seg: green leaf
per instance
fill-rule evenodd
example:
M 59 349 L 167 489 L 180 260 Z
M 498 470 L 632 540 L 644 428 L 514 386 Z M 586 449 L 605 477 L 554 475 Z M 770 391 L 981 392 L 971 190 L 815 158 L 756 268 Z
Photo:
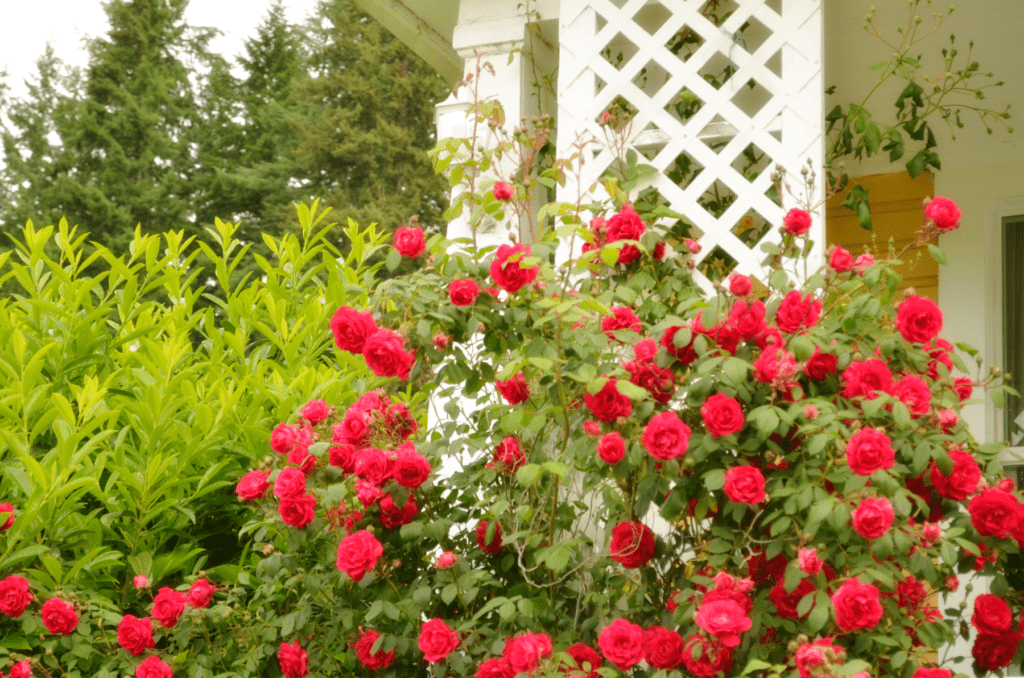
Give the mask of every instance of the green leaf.
M 925 151 L 919 151 L 911 160 L 906 163 L 907 171 L 913 179 L 922 174 L 925 169 L 928 156 Z
M 930 254 L 935 261 L 941 265 L 947 265 L 947 258 L 944 252 L 940 248 L 933 244 L 928 244 L 928 250 Z
M 725 469 L 714 469 L 704 474 L 704 482 L 706 489 L 713 491 L 718 490 L 723 488 L 725 484 Z
M 525 487 L 531 486 L 537 479 L 541 473 L 542 467 L 537 464 L 526 464 L 518 469 L 516 472 L 516 477 L 518 482 Z
M 385 264 L 389 271 L 395 271 L 400 264 L 402 257 L 397 249 L 391 249 L 386 257 Z

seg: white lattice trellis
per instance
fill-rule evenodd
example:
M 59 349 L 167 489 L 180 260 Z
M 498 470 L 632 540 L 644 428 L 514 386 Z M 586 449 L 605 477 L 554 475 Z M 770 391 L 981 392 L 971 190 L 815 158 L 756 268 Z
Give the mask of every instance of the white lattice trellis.
M 560 11 L 559 120 L 558 151 L 563 158 L 579 139 L 604 140 L 606 132 L 597 122 L 613 102 L 624 100 L 635 109 L 626 132 L 627 145 L 646 156 L 659 173 L 653 182 L 667 202 L 701 230 L 702 258 L 718 249 L 736 261 L 736 270 L 749 274 L 761 273 L 759 243 L 780 238 L 777 228 L 770 228 L 759 242 L 747 244 L 737 236 L 744 217 L 754 212 L 777 227 L 784 211 L 770 195 L 772 170 L 783 167 L 793 174 L 810 160 L 816 169 L 822 165 L 822 21 L 820 0 L 722 0 L 720 17 L 728 10 L 733 12 L 717 26 L 701 13 L 708 0 L 562 0 Z M 597 142 L 584 169 L 583 185 L 590 185 L 615 159 L 613 151 Z M 685 29 L 699 37 L 699 46 L 685 58 L 669 49 L 668 44 Z M 665 176 L 684 155 L 691 166 L 703 168 L 682 187 Z M 718 217 L 700 204 L 702 199 L 716 189 L 729 192 L 732 203 Z M 762 154 L 758 171 L 744 177 L 737 166 L 751 147 Z M 701 105 L 684 119 L 673 106 L 683 93 Z M 716 89 L 704 76 L 725 63 L 731 75 Z M 817 250 L 812 255 L 812 271 L 821 262 L 823 231 L 818 217 Z M 710 284 L 698 273 L 702 285 Z

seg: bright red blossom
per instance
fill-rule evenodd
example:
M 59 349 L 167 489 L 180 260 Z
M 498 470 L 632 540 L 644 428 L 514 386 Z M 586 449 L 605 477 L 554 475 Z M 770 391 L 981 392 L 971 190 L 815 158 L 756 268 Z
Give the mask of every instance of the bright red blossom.
M 293 644 L 281 643 L 277 656 L 282 673 L 288 678 L 302 678 L 309 673 L 307 662 L 307 653 L 301 646 L 299 640 L 295 640 Z
M 453 630 L 441 619 L 436 618 L 423 623 L 417 645 L 424 654 L 424 658 L 427 662 L 434 663 L 442 661 L 453 651 L 457 648 L 460 642 L 459 635 Z

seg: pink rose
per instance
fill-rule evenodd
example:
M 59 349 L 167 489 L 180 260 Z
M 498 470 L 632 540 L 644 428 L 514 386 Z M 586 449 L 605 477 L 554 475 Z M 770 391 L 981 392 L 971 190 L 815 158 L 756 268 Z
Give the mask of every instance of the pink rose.
M 246 474 L 239 482 L 236 486 L 236 493 L 240 500 L 244 501 L 251 500 L 262 499 L 270 485 L 267 481 L 268 475 L 265 471 L 255 470 Z
M 876 539 L 882 536 L 890 527 L 894 519 L 894 512 L 890 501 L 883 497 L 874 498 L 868 497 L 863 499 L 851 515 L 852 524 L 856 532 L 867 539 Z
M 936 226 L 940 231 L 947 232 L 956 229 L 959 225 L 959 221 L 962 215 L 954 201 L 940 196 L 936 196 L 929 201 L 925 208 L 925 216 L 934 222 Z
M 850 252 L 841 246 L 837 245 L 831 251 L 829 259 L 829 266 L 838 273 L 842 273 L 847 272 L 853 269 L 855 265 L 855 261 Z
M 450 551 L 446 551 L 439 555 L 435 566 L 439 569 L 447 569 L 453 567 L 456 563 L 457 559 L 454 553 Z
M 816 548 L 803 548 L 798 551 L 798 567 L 809 575 L 814 575 L 821 571 L 824 562 L 817 554 Z
M 801 644 L 795 654 L 794 659 L 800 678 L 811 678 L 813 672 L 831 661 L 833 663 L 841 663 L 841 657 L 845 656 L 842 649 L 838 646 L 832 644 L 831 639 L 823 638 L 810 643 Z
M 753 466 L 737 466 L 727 470 L 724 491 L 727 497 L 733 502 L 740 503 L 758 504 L 765 499 L 765 480 L 761 472 Z
M 453 630 L 441 619 L 436 618 L 423 623 L 417 645 L 424 654 L 424 658 L 427 662 L 436 663 L 443 660 L 458 647 L 460 640 L 459 635 Z
M 870 428 L 863 428 L 853 435 L 846 445 L 846 456 L 850 469 L 855 473 L 862 476 L 868 476 L 877 471 L 892 468 L 895 460 L 895 452 L 888 436 L 878 430 Z
M 921 296 L 913 295 L 902 301 L 898 306 L 895 327 L 907 342 L 912 343 L 927 344 L 937 337 L 943 326 L 943 315 L 941 309 L 931 300 Z
M 836 613 L 836 624 L 845 631 L 874 628 L 881 619 L 884 610 L 879 600 L 879 591 L 875 586 L 868 584 L 861 584 L 859 580 L 854 578 L 846 581 L 833 595 L 831 600 Z
M 510 200 L 514 194 L 514 190 L 511 185 L 503 181 L 497 181 L 493 187 L 492 192 L 495 199 L 504 202 Z
M 403 380 L 408 379 L 409 373 L 414 361 L 413 355 L 404 349 L 404 342 L 401 336 L 393 331 L 386 329 L 380 329 L 365 342 L 363 352 L 367 365 L 374 374 L 379 377 L 397 377 Z
M 479 286 L 477 282 L 471 279 L 455 279 L 449 285 L 449 298 L 453 305 L 462 307 L 472 305 L 476 300 L 479 294 Z
M 133 578 L 133 582 L 134 588 L 139 589 L 147 587 L 149 583 L 146 575 L 142 574 L 138 574 Z
M 333 409 L 328 403 L 321 399 L 315 399 L 305 404 L 300 412 L 302 418 L 315 425 L 327 418 L 332 413 Z
M 696 619 L 697 625 L 713 636 L 725 647 L 736 647 L 740 642 L 740 635 L 751 628 L 753 622 L 747 616 L 743 607 L 737 601 L 727 598 L 721 598 L 709 601 L 706 600 L 699 608 Z
M 807 211 L 797 208 L 792 208 L 783 218 L 784 229 L 787 234 L 792 235 L 801 235 L 807 232 L 812 226 L 812 217 Z
M 415 258 L 421 255 L 425 249 L 425 236 L 422 227 L 402 227 L 397 229 L 394 237 L 395 249 L 404 257 L 411 258 Z
M 644 635 L 642 628 L 624 619 L 616 619 L 613 623 L 603 629 L 600 634 L 598 641 L 598 645 L 605 658 L 625 672 L 643 660 L 645 655 Z
M 715 394 L 707 399 L 701 408 L 701 414 L 708 431 L 713 437 L 717 438 L 739 432 L 744 426 L 744 417 L 739 402 L 735 399 L 722 394 Z
M 603 436 L 599 441 L 597 447 L 598 454 L 602 460 L 611 465 L 617 464 L 623 458 L 625 451 L 624 441 L 621 435 L 617 432 L 613 432 Z
M 349 307 L 343 306 L 336 311 L 330 322 L 330 327 L 333 334 L 338 348 L 355 354 L 361 354 L 367 339 L 377 331 L 377 327 L 371 313 L 360 313 Z
M 310 673 L 307 666 L 307 653 L 301 646 L 299 640 L 295 640 L 293 644 L 282 643 L 279 647 L 277 657 L 282 672 L 286 678 L 302 678 Z
M 338 547 L 337 560 L 337 568 L 348 575 L 353 581 L 360 582 L 366 573 L 375 567 L 378 559 L 383 553 L 383 548 L 380 542 L 367 530 L 361 530 L 344 538 Z
M 521 265 L 522 260 L 532 256 L 532 248 L 528 245 L 518 243 L 514 245 L 500 245 L 495 253 L 494 259 L 490 265 L 490 273 L 497 285 L 512 295 L 526 285 L 533 282 L 539 273 L 539 265 L 524 269 Z M 515 261 L 508 261 L 514 257 Z
M 644 429 L 642 440 L 645 447 L 651 455 L 657 459 L 666 460 L 681 457 L 687 452 L 691 430 L 674 412 L 666 411 L 654 416 Z

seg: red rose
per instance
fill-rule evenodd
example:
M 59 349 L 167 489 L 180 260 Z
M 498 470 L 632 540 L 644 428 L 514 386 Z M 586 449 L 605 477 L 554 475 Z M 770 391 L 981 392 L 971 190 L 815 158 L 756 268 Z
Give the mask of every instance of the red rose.
M 641 627 L 624 619 L 616 619 L 613 623 L 603 629 L 600 634 L 598 641 L 598 645 L 605 658 L 615 665 L 622 671 L 626 672 L 632 667 L 644 659 L 645 651 L 644 634 Z
M 353 581 L 358 582 L 365 576 L 366 572 L 374 568 L 378 559 L 383 553 L 383 548 L 380 542 L 367 530 L 361 530 L 344 538 L 339 545 L 337 557 L 337 568 L 348 575 Z
M 732 667 L 732 650 L 710 641 L 699 634 L 694 634 L 687 638 L 682 654 L 683 663 L 689 671 L 699 678 L 711 678 L 721 673 L 729 674 Z
M 501 181 L 497 181 L 494 185 L 492 191 L 494 198 L 502 202 L 510 200 L 514 194 L 514 190 L 512 186 L 505 182 Z
M 507 640 L 503 653 L 503 658 L 508 664 L 514 674 L 526 673 L 532 675 L 539 666 L 541 659 L 552 655 L 553 649 L 550 637 L 545 634 L 536 634 L 528 632 Z
M 0 532 L 6 531 L 14 524 L 14 507 L 9 503 L 0 503 L 0 521 L 4 521 L 0 525 Z
M 838 273 L 842 273 L 847 272 L 853 269 L 855 265 L 855 261 L 850 252 L 841 246 L 836 245 L 832 250 L 829 259 L 829 266 Z
M 380 329 L 365 342 L 363 353 L 367 364 L 377 377 L 398 377 L 403 380 L 407 380 L 414 360 L 413 355 L 404 349 L 404 340 L 396 333 L 387 329 Z
M 662 403 L 667 403 L 675 393 L 676 387 L 675 375 L 669 368 L 662 368 L 651 362 L 642 362 L 636 360 L 625 363 L 624 368 L 631 373 L 630 382 L 647 390 L 655 401 Z
M 400 486 L 410 489 L 416 489 L 428 478 L 432 468 L 427 458 L 415 451 L 414 447 L 409 443 L 404 443 L 398 449 L 392 471 L 392 476 Z
M 154 599 L 151 615 L 156 619 L 166 628 L 174 627 L 184 611 L 188 598 L 186 594 L 163 586 Z
M 501 552 L 503 545 L 500 527 L 496 522 L 494 526 L 493 537 L 488 541 L 486 537 L 489 525 L 487 521 L 479 521 L 476 531 L 476 539 L 479 546 L 484 552 L 490 555 L 495 555 Z
M 911 416 L 915 418 L 927 414 L 931 406 L 931 390 L 925 381 L 919 377 L 910 375 L 891 385 L 890 394 L 900 400 L 907 408 Z
M 974 612 L 970 621 L 980 634 L 1004 634 L 1010 631 L 1013 624 L 1013 614 L 1008 605 L 1004 600 L 993 594 L 981 594 L 974 601 Z
M 794 658 L 800 678 L 809 678 L 820 673 L 814 670 L 828 663 L 837 664 L 841 663 L 844 651 L 841 647 L 834 645 L 829 638 L 823 638 L 810 643 L 804 643 L 797 649 Z
M 758 359 L 753 363 L 755 380 L 784 390 L 791 386 L 797 372 L 795 357 L 779 345 L 770 344 L 762 352 Z
M 475 674 L 475 678 L 515 678 L 515 674 L 505 659 L 491 658 L 482 663 Z
M 279 455 L 286 455 L 294 448 L 297 438 L 297 429 L 293 426 L 281 422 L 272 432 L 270 443 L 272 449 Z
M 327 418 L 332 413 L 333 409 L 328 403 L 321 399 L 314 399 L 304 405 L 300 411 L 302 418 L 315 425 Z
M 288 678 L 302 678 L 310 673 L 307 666 L 307 653 L 301 646 L 299 640 L 295 640 L 293 644 L 281 643 L 277 656 L 282 673 Z
M 739 402 L 734 399 L 723 394 L 715 394 L 707 399 L 701 409 L 701 414 L 708 432 L 717 438 L 739 432 L 744 426 L 744 417 Z
M 129 614 L 124 616 L 119 623 L 117 632 L 119 645 L 134 656 L 140 654 L 146 650 L 155 647 L 153 636 L 151 617 L 139 618 Z
M 804 615 L 800 615 L 797 608 L 801 599 L 809 593 L 816 591 L 815 587 L 808 579 L 803 579 L 793 592 L 786 592 L 784 580 L 779 580 L 769 592 L 769 598 L 776 607 L 777 614 L 784 619 L 797 619 L 804 618 L 809 614 L 809 610 Z
M 188 590 L 188 602 L 193 608 L 200 609 L 208 606 L 215 592 L 217 587 L 206 579 L 202 578 L 195 581 Z
M 752 290 L 753 286 L 750 277 L 742 275 L 734 272 L 728 279 L 730 292 L 735 296 L 744 297 L 748 295 Z
M 846 581 L 831 598 L 836 614 L 836 624 L 845 631 L 873 628 L 881 620 L 883 609 L 879 599 L 879 591 L 875 586 L 868 584 L 861 584 L 859 580 L 854 578 Z
M 31 665 L 30 660 L 26 659 L 14 664 L 10 670 L 9 678 L 30 678 L 31 674 Z
M 934 668 L 918 667 L 911 678 L 952 678 L 952 673 L 950 669 Z
M 441 619 L 435 618 L 423 623 L 417 644 L 424 654 L 424 658 L 427 662 L 436 663 L 443 660 L 458 647 L 460 640 L 459 635 L 453 630 Z
M 513 437 L 506 437 L 500 444 L 496 446 L 493 457 L 493 466 L 503 472 L 511 474 L 515 472 L 526 463 L 526 456 L 519 446 L 519 442 Z
M 136 678 L 171 678 L 172 674 L 172 668 L 158 657 L 154 655 L 146 658 L 137 668 L 135 674 Z
M 368 507 L 378 502 L 383 497 L 385 493 L 373 484 L 361 479 L 357 481 L 355 488 L 357 499 L 362 503 L 364 507 Z
M 743 299 L 735 301 L 726 324 L 734 330 L 740 340 L 753 340 L 767 328 L 765 317 L 766 310 L 760 299 L 749 304 Z
M 607 243 L 623 240 L 639 240 L 646 230 L 645 225 L 629 203 L 625 203 L 619 213 L 608 219 L 607 224 Z M 640 250 L 632 245 L 626 245 L 619 252 L 617 264 L 628 264 L 640 257 Z
M 673 412 L 665 411 L 653 417 L 644 428 L 642 439 L 643 444 L 650 454 L 657 459 L 667 460 L 683 456 L 687 450 L 691 431 L 689 427 Z
M 797 208 L 792 208 L 783 218 L 784 229 L 787 234 L 794 235 L 801 235 L 807 232 L 812 226 L 812 217 L 807 211 Z
M 1017 514 L 1019 503 L 1014 495 L 1000 489 L 990 488 L 974 496 L 968 504 L 968 511 L 970 515 L 972 524 L 981 536 L 989 536 L 1001 538 L 1007 536 L 1017 523 Z
M 613 432 L 603 436 L 599 441 L 597 447 L 598 454 L 602 460 L 611 465 L 617 464 L 623 458 L 625 451 L 624 441 L 621 435 L 617 432 Z
M 963 376 L 954 378 L 954 389 L 957 394 L 960 401 L 963 402 L 971 398 L 973 391 L 974 384 L 972 378 Z
M 539 267 L 522 268 L 521 264 L 522 260 L 532 256 L 532 249 L 528 244 L 500 245 L 490 266 L 490 274 L 498 286 L 505 290 L 510 294 L 513 294 L 526 285 L 533 282 L 538 275 Z M 515 261 L 508 261 L 514 257 Z
M 724 489 L 726 495 L 732 502 L 741 503 L 757 504 L 765 499 L 765 480 L 762 474 L 757 468 L 750 466 L 739 466 L 728 469 L 725 474 L 726 478 Z
M 285 524 L 298 529 L 304 529 L 314 519 L 316 502 L 315 497 L 308 494 L 298 496 L 282 498 L 279 504 L 278 509 L 282 519 Z
M 653 533 L 646 525 L 636 522 L 624 521 L 611 530 L 610 557 L 627 569 L 633 569 L 638 568 L 649 561 L 653 556 L 655 551 L 655 541 Z
M 618 331 L 632 331 L 639 334 L 642 328 L 640 319 L 635 314 L 630 307 L 620 306 L 614 306 L 611 309 L 613 315 L 602 318 L 601 323 L 601 327 L 610 340 L 617 340 L 614 333 Z
M 356 453 L 355 475 L 370 482 L 378 487 L 383 487 L 393 474 L 394 462 L 390 456 L 378 448 L 363 448 Z
M 582 643 L 576 643 L 565 650 L 566 653 L 572 657 L 575 662 L 577 669 L 583 672 L 576 678 L 599 678 L 597 671 L 603 664 L 603 660 L 599 653 L 589 646 Z
M 634 357 L 637 362 L 648 363 L 654 360 L 658 351 L 658 344 L 652 339 L 648 338 L 637 342 L 634 346 Z
M 959 501 L 965 500 L 975 492 L 982 475 L 979 465 L 972 455 L 960 449 L 953 449 L 948 453 L 955 464 L 948 477 L 942 474 L 936 463 L 932 462 L 930 474 L 930 479 L 936 491 L 942 497 Z
M 828 375 L 836 372 L 838 363 L 838 358 L 834 355 L 820 352 L 820 349 L 816 346 L 813 355 L 804 363 L 804 373 L 811 379 L 817 381 L 823 381 Z
M 863 499 L 851 515 L 852 524 L 856 532 L 867 539 L 876 539 L 882 536 L 890 527 L 894 519 L 894 512 L 890 501 L 884 497 L 874 498 L 868 497 Z
M 239 482 L 236 486 L 236 493 L 241 501 L 250 500 L 262 499 L 270 485 L 267 481 L 268 475 L 265 471 L 255 470 L 246 474 Z
M 802 329 L 814 327 L 818 321 L 822 306 L 820 300 L 814 299 L 813 295 L 809 294 L 803 298 L 799 291 L 793 290 L 786 295 L 776 312 L 776 324 L 781 331 L 787 333 L 795 333 Z
M 645 659 L 652 668 L 661 669 L 675 669 L 683 660 L 683 653 L 685 642 L 678 632 L 659 626 L 652 626 L 644 631 Z
M 41 616 L 43 623 L 51 633 L 66 636 L 71 634 L 78 625 L 78 616 L 72 605 L 58 598 L 51 598 L 42 605 Z
M 334 335 L 336 345 L 340 349 L 356 354 L 362 354 L 366 342 L 378 329 L 371 313 L 361 313 L 347 306 L 343 306 L 336 311 L 330 322 L 330 328 Z
M 280 471 L 274 484 L 273 493 L 280 499 L 299 496 L 305 493 L 306 475 L 296 468 L 286 467 Z
M 972 648 L 972 655 L 979 667 L 985 670 L 992 671 L 1006 667 L 1012 662 L 1021 639 L 1021 633 L 1010 633 L 997 635 L 983 634 L 978 635 Z
M 853 435 L 846 445 L 846 456 L 850 469 L 855 473 L 862 476 L 868 476 L 880 470 L 893 468 L 895 457 L 895 452 L 888 436 L 876 429 L 864 428 Z
M 496 389 L 509 405 L 515 405 L 525 401 L 529 398 L 530 392 L 523 373 L 519 372 L 510 379 L 506 381 L 496 380 Z
M 421 255 L 425 249 L 425 237 L 422 227 L 402 227 L 397 229 L 394 237 L 395 249 L 404 257 L 415 258 Z
M 479 292 L 479 286 L 477 282 L 471 279 L 455 279 L 449 285 L 449 298 L 453 305 L 458 306 L 466 306 L 471 305 L 475 302 Z
M 943 315 L 941 309 L 931 300 L 921 296 L 915 295 L 907 298 L 898 305 L 895 327 L 907 342 L 912 343 L 927 344 L 937 337 L 943 326 Z
M 357 455 L 355 446 L 348 443 L 333 444 L 329 451 L 329 464 L 340 468 L 347 473 L 354 473 Z M 340 428 L 340 423 L 335 425 Z M 337 434 L 338 428 L 334 430 Z
M 892 375 L 886 363 L 879 359 L 874 358 L 861 362 L 853 361 L 842 374 L 845 385 L 841 392 L 842 396 L 849 399 L 862 396 L 875 397 L 875 391 L 888 392 L 892 381 Z
M 696 621 L 697 625 L 713 636 L 725 647 L 736 647 L 740 642 L 740 634 L 750 629 L 752 625 L 751 619 L 747 617 L 744 608 L 737 601 L 727 598 L 720 598 L 711 601 L 705 600 L 697 612 Z
M 394 502 L 392 495 L 389 493 L 382 497 L 380 501 L 380 510 L 379 517 L 382 525 L 387 529 L 394 529 L 412 521 L 418 513 L 418 506 L 415 501 L 414 497 L 410 495 L 403 506 L 400 509 Z
M 382 649 L 378 649 L 377 653 L 371 653 L 373 646 L 381 635 L 376 631 L 367 629 L 362 631 L 359 640 L 352 645 L 360 662 L 370 670 L 374 670 L 388 667 L 395 660 L 395 651 L 393 650 L 386 652 Z
M 602 388 L 596 394 L 585 393 L 584 398 L 585 403 L 597 419 L 607 422 L 615 421 L 618 417 L 628 417 L 632 412 L 631 400 L 616 389 L 617 379 L 609 378 L 605 382 Z
M 0 613 L 13 617 L 19 617 L 27 606 L 33 599 L 28 581 L 18 575 L 11 575 L 0 582 Z
M 940 231 L 950 231 L 956 229 L 959 225 L 959 221 L 962 215 L 954 201 L 940 196 L 936 196 L 929 201 L 925 208 L 925 216 L 933 221 Z

